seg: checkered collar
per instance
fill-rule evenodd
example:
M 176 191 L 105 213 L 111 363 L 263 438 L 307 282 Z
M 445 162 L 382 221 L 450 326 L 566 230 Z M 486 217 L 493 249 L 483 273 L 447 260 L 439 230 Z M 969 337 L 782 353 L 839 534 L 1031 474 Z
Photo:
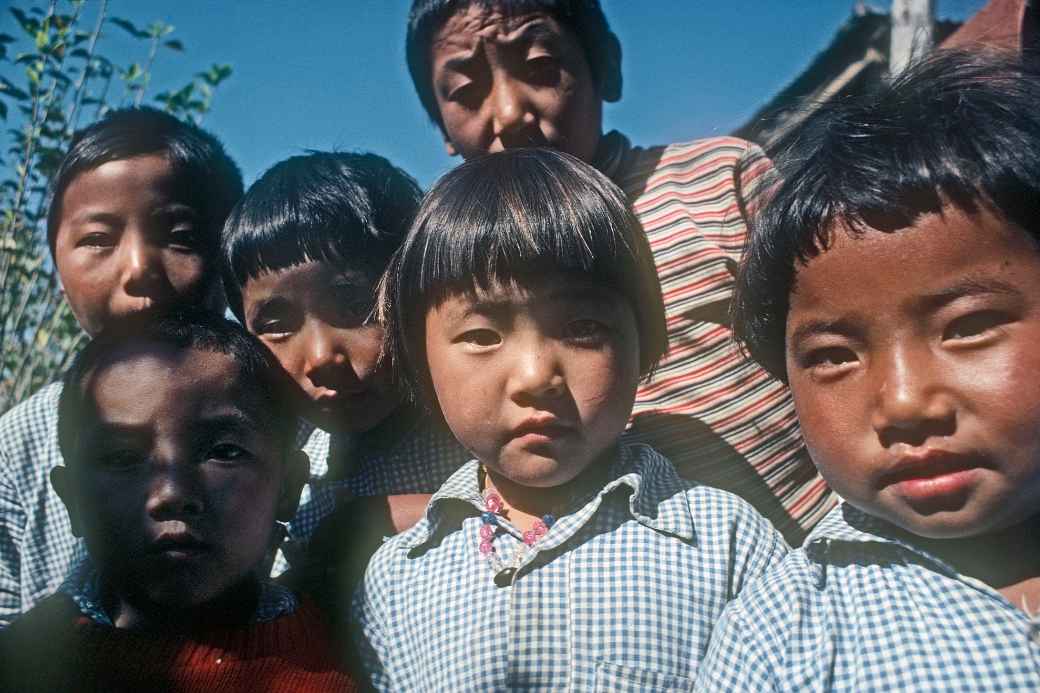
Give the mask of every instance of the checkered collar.
M 66 594 L 73 600 L 82 613 L 97 624 L 114 627 L 113 621 L 103 607 L 104 586 L 101 576 L 89 559 L 85 559 L 73 568 L 64 582 L 59 588 L 59 592 Z M 298 608 L 298 599 L 292 591 L 269 580 L 262 580 L 260 584 L 260 593 L 253 622 L 260 623 L 271 621 L 279 617 L 293 613 Z
M 846 548 L 856 550 L 855 545 L 874 544 L 873 551 L 925 562 L 936 571 L 961 579 L 965 579 L 949 563 L 915 545 L 912 536 L 880 518 L 868 514 L 845 502 L 832 510 L 816 527 L 805 540 L 804 548 L 808 557 L 821 566 L 833 559 L 838 553 Z
M 668 460 L 648 446 L 639 444 L 619 445 L 609 476 L 611 480 L 600 490 L 573 497 L 567 506 L 570 511 L 558 518 L 553 531 L 539 542 L 539 550 L 551 549 L 565 541 L 589 521 L 599 508 L 605 497 L 623 486 L 628 494 L 628 511 L 635 520 L 656 531 L 690 541 L 695 539 L 693 518 L 687 495 L 679 492 L 687 487 Z M 422 547 L 438 535 L 458 529 L 465 518 L 479 515 L 484 508 L 479 486 L 479 462 L 473 459 L 455 472 L 432 497 L 426 511 L 425 519 L 402 537 L 402 548 L 409 550 Z M 679 502 L 665 503 L 672 498 Z

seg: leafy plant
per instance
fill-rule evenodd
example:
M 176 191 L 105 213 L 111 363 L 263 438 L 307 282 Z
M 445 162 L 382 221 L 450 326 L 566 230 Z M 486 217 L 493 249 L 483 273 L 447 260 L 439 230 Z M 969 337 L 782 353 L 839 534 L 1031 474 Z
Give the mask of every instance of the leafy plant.
M 146 26 L 109 14 L 110 0 L 38 0 L 8 9 L 15 25 L 10 33 L 0 33 L 0 118 L 5 123 L 12 142 L 0 152 L 0 378 L 0 414 L 63 371 L 85 338 L 62 297 L 56 271 L 50 258 L 45 228 L 50 182 L 75 130 L 116 107 L 145 104 L 156 61 L 169 52 L 184 52 L 183 42 L 171 37 L 175 28 L 158 20 Z M 228 65 L 215 65 L 194 75 L 183 87 L 151 96 L 156 105 L 179 117 L 199 123 L 210 109 L 214 92 L 232 73 Z M 125 33 L 142 46 L 140 60 L 123 65 L 104 55 L 102 41 L 112 28 Z

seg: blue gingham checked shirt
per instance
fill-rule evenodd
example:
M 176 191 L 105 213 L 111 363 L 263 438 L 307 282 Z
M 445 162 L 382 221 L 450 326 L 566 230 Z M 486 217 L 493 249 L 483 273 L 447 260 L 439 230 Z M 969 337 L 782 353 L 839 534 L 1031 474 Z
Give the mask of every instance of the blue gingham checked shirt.
M 86 558 L 83 542 L 73 538 L 66 509 L 48 481 L 50 469 L 63 463 L 57 441 L 57 414 L 61 383 L 56 381 L 0 417 L 0 628 L 9 624 L 12 619 L 59 589 L 72 568 Z M 334 509 L 337 496 L 345 489 L 357 496 L 433 491 L 469 457 L 447 432 L 421 419 L 418 425 L 387 450 L 367 451 L 361 445 L 357 450 L 358 457 L 348 478 L 326 482 L 331 436 L 310 426 L 301 427 L 301 440 L 307 440 L 304 450 L 310 458 L 310 480 L 303 493 L 298 513 L 289 525 L 286 553 L 299 556 L 318 523 Z M 279 550 L 272 573 L 276 575 L 286 568 L 286 558 Z
M 888 525 L 845 504 L 832 511 L 810 535 L 803 549 L 791 553 L 768 577 L 750 587 L 723 612 L 697 682 L 702 690 L 781 691 L 1040 691 L 1040 624 L 981 581 L 958 574 L 949 565 L 901 540 Z
M 669 461 L 645 445 L 624 445 L 612 469 L 611 480 L 603 489 L 576 499 L 526 557 L 510 586 L 496 587 L 489 563 L 478 551 L 481 507 L 477 461 L 463 467 L 434 495 L 423 521 L 386 542 L 373 558 L 354 600 L 354 620 L 364 663 L 377 690 L 483 691 L 517 689 L 592 691 L 691 690 L 698 665 L 722 608 L 746 583 L 780 560 L 788 549 L 777 531 L 743 500 L 713 488 L 694 486 L 680 479 Z M 505 520 L 494 546 L 507 563 L 523 540 Z

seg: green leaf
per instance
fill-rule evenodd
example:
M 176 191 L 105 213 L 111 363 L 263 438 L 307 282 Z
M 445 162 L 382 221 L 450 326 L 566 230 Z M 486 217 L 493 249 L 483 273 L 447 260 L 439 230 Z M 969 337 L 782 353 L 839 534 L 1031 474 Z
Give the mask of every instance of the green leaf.
M 24 31 L 31 36 L 35 36 L 40 28 L 40 22 L 28 16 L 20 8 L 11 8 L 10 11 Z
M 6 102 L 0 101 L 0 119 L 5 120 L 6 122 L 7 116 L 7 107 Z
M 168 40 L 163 44 L 168 48 L 175 51 L 180 52 L 184 52 L 184 46 L 180 40 Z
M 29 94 L 18 88 L 5 77 L 0 77 L 0 94 L 14 98 L 18 100 L 26 100 L 29 98 Z
M 0 33 L 0 44 L 5 44 L 14 42 L 16 40 L 11 35 L 4 33 Z
M 199 73 L 196 76 L 202 79 L 211 86 L 217 86 L 231 75 L 232 69 L 230 65 L 223 65 L 213 64 L 207 71 Z
M 145 39 L 149 38 L 149 33 L 138 28 L 128 20 L 116 17 L 112 17 L 109 21 L 121 28 L 135 38 L 140 39 Z

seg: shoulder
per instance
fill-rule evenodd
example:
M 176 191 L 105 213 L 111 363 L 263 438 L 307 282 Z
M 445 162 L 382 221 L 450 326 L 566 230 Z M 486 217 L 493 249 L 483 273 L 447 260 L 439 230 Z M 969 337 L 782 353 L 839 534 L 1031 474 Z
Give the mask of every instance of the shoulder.
M 632 164 L 627 168 L 657 175 L 672 174 L 693 174 L 706 175 L 714 172 L 731 171 L 757 165 L 769 168 L 768 158 L 757 144 L 734 137 L 712 137 L 645 148 L 633 148 Z
M 55 435 L 58 415 L 58 403 L 62 389 L 61 381 L 48 384 L 26 400 L 17 405 L 0 417 L 0 446 L 5 447 L 12 442 L 27 439 L 36 439 L 46 434 Z

